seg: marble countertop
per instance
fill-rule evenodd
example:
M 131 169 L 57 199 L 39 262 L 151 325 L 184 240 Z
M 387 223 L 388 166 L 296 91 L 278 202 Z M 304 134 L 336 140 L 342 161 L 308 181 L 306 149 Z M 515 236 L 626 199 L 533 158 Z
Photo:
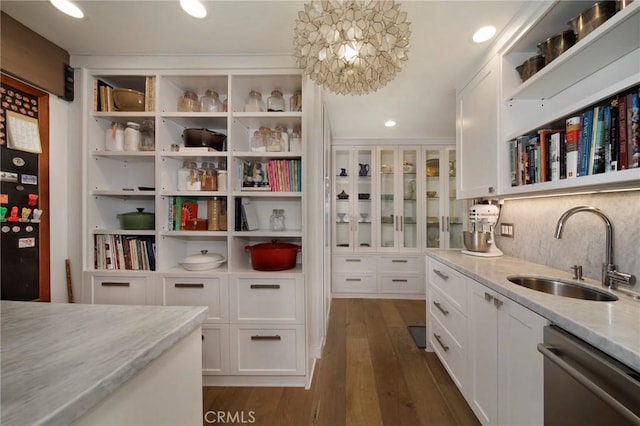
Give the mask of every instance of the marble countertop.
M 614 302 L 589 301 L 552 295 L 522 287 L 512 283 L 505 278 L 509 275 L 537 275 L 572 280 L 572 273 L 507 256 L 491 258 L 464 255 L 458 250 L 428 249 L 426 255 L 485 285 L 491 289 L 526 307 L 634 369 L 640 372 L 640 302 L 622 293 L 613 291 L 620 299 Z M 593 280 L 588 279 L 583 283 L 603 290 L 599 283 Z
M 90 305 L 84 304 L 60 304 L 2 301 L 0 305 L 1 313 L 1 424 L 6 425 L 67 425 L 72 423 L 201 324 L 206 318 L 207 307 Z

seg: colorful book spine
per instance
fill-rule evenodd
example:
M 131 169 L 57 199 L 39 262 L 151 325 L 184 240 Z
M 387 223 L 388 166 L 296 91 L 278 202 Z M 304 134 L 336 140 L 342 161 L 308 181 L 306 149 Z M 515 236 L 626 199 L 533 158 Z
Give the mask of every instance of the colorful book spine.
M 577 177 L 578 167 L 578 146 L 580 138 L 580 126 L 581 116 L 575 116 L 567 119 L 566 122 L 565 143 L 566 161 L 566 178 L 568 179 Z
M 625 96 L 620 96 L 618 99 L 618 142 L 619 140 L 618 148 L 618 168 L 621 170 L 627 169 L 628 164 L 627 151 L 627 116 L 626 105 L 627 105 Z
M 599 174 L 605 172 L 606 158 L 605 138 L 606 134 L 605 123 L 605 113 L 609 106 L 602 106 L 597 109 L 597 116 L 595 119 L 595 124 L 594 137 L 592 149 L 590 174 Z
M 609 109 L 610 113 L 609 126 L 609 145 L 610 155 L 611 159 L 608 168 L 607 166 L 607 171 L 615 171 L 619 169 L 618 165 L 619 163 L 618 148 L 619 150 L 618 131 L 618 113 L 617 100 L 614 100 L 611 105 Z
M 577 172 L 577 176 L 585 176 L 588 174 L 590 157 L 591 148 L 593 136 L 593 122 L 594 110 L 586 110 L 581 114 L 580 129 L 580 135 L 578 147 Z
M 628 102 L 627 110 L 628 112 L 627 123 L 627 164 L 628 168 L 636 168 L 640 167 L 640 94 L 637 90 L 628 95 L 627 103 Z
M 550 134 L 549 155 L 549 161 L 551 166 L 550 181 L 557 181 L 561 179 L 561 162 L 564 162 L 562 158 L 561 151 L 564 147 L 564 142 L 561 137 L 562 133 L 558 131 Z

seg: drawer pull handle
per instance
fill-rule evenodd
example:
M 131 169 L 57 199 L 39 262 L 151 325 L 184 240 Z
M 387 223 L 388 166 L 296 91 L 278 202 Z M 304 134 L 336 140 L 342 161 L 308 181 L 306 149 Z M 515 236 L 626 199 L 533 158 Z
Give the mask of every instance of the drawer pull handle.
M 261 341 L 268 340 L 277 340 L 277 341 L 281 340 L 281 336 L 277 335 L 253 335 L 252 337 L 251 335 L 251 340 Z
M 392 259 L 392 263 L 406 263 L 409 261 L 406 259 Z
M 278 284 L 251 284 L 250 287 L 252 289 L 280 289 L 280 285 Z
M 205 284 L 201 283 L 175 283 L 174 286 L 176 288 L 203 288 Z
M 449 349 L 449 346 L 444 345 L 442 341 L 441 340 L 441 336 L 438 335 L 434 333 L 433 335 L 437 341 L 446 353 Z
M 346 262 L 361 262 L 361 259 L 345 259 Z
M 400 282 L 405 283 L 409 281 L 406 279 L 392 279 L 392 282 Z
M 101 286 L 106 287 L 130 287 L 130 283 L 128 282 L 103 282 L 102 281 Z
M 443 315 L 448 315 L 449 313 L 449 311 L 443 308 L 440 302 L 434 301 L 433 300 L 433 304 L 437 307 L 436 308 L 441 311 Z
M 493 302 L 496 308 L 500 308 L 503 303 L 502 301 L 497 298 L 495 298 L 494 297 Z
M 485 291 L 484 296 L 485 300 L 491 302 L 493 300 L 493 296 L 486 292 Z
M 440 271 L 441 270 L 433 269 L 433 272 L 441 278 L 445 280 L 449 279 L 449 276 L 448 276 Z
M 359 278 L 346 278 L 346 281 L 351 282 L 359 282 L 362 280 Z

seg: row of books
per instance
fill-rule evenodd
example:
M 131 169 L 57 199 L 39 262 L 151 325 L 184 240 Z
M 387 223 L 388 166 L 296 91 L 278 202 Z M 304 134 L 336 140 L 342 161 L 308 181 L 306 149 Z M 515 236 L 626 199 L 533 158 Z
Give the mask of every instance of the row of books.
M 94 237 L 94 265 L 95 269 L 119 270 L 155 270 L 156 261 L 155 246 L 155 241 L 153 237 L 149 236 L 133 236 L 117 234 L 96 234 Z
M 94 111 L 99 112 L 112 112 L 117 111 L 114 105 L 112 93 L 114 87 L 110 84 L 100 79 L 94 79 Z M 148 76 L 145 80 L 145 111 L 149 112 L 154 110 L 155 96 L 155 76 Z
M 540 129 L 534 134 L 523 135 L 509 142 L 510 148 L 511 185 L 515 186 L 545 182 L 610 172 L 631 168 L 640 167 L 640 90 L 637 88 L 629 92 L 615 97 L 610 103 L 599 105 L 567 118 L 560 127 Z
M 234 199 L 235 205 L 235 214 L 234 231 L 250 231 L 259 229 L 259 223 L 255 207 L 248 198 L 237 197 Z
M 265 163 L 252 161 L 244 161 L 241 165 L 240 176 L 242 176 L 242 183 L 241 187 L 243 191 L 250 191 L 265 190 L 275 192 L 301 192 L 302 188 L 302 179 L 301 160 L 296 159 L 290 160 L 270 160 Z

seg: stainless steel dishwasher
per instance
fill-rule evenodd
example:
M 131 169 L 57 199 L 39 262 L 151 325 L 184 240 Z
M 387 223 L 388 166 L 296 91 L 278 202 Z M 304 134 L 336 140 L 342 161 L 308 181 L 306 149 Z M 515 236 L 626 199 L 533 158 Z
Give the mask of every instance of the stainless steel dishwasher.
M 640 425 L 640 374 L 576 337 L 552 324 L 544 329 L 544 343 L 538 345 L 538 349 L 544 356 L 544 425 L 616 426 L 621 425 Z

